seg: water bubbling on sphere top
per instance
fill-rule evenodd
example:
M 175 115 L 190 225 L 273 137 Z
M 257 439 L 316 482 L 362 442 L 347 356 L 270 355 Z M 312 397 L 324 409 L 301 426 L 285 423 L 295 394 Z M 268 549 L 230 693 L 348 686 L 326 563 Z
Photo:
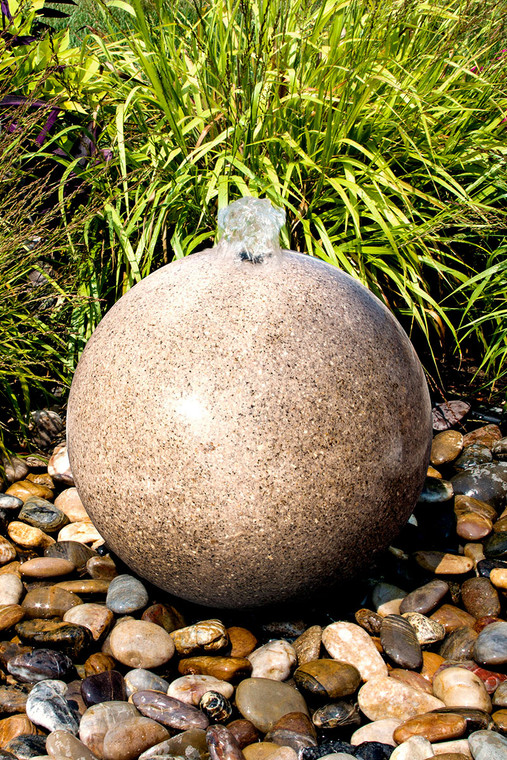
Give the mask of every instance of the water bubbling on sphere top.
M 390 542 L 409 517 L 424 482 L 431 442 L 431 406 L 422 368 L 406 334 L 385 306 L 354 279 L 320 260 L 280 249 L 278 240 L 285 214 L 265 200 L 245 198 L 220 211 L 221 240 L 216 247 L 171 263 L 136 285 L 109 311 L 89 341 L 75 374 L 68 405 L 68 441 L 72 470 L 81 497 L 91 517 L 111 548 L 136 572 L 167 591 L 200 604 L 233 608 L 276 603 L 312 592 L 326 584 L 358 574 Z

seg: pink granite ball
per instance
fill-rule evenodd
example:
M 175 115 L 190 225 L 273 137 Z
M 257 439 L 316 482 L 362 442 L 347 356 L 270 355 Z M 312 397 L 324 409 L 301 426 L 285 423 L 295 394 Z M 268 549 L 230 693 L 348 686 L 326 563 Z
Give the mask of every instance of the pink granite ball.
M 85 349 L 73 381 L 68 408 L 68 441 L 72 472 L 83 503 L 110 547 L 137 573 L 170 593 L 201 604 L 228 607 L 254 606 L 285 600 L 355 574 L 392 541 L 411 513 L 425 478 L 431 440 L 431 413 L 429 395 L 421 366 L 408 338 L 386 307 L 359 283 L 336 268 L 308 256 L 285 251 L 271 255 L 250 256 L 241 245 L 225 244 L 162 267 L 130 290 L 105 316 Z

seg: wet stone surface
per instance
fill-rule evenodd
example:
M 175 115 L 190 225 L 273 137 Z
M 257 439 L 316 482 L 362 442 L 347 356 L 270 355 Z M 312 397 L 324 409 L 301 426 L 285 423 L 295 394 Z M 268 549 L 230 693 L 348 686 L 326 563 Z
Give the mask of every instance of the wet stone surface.
M 257 613 L 209 609 L 177 600 L 139 579 L 103 546 L 90 542 L 91 530 L 69 472 L 50 481 L 40 467 L 23 469 L 10 494 L 0 496 L 0 665 L 0 758 L 48 757 L 52 760 L 137 760 L 187 758 L 191 760 L 315 760 L 321 757 L 408 760 L 436 756 L 451 760 L 495 760 L 507 758 L 507 544 L 507 474 L 500 433 L 489 428 L 466 439 L 467 429 L 445 431 L 432 449 L 434 471 L 410 524 L 360 580 L 316 599 Z M 75 540 L 59 540 L 58 519 L 78 527 Z

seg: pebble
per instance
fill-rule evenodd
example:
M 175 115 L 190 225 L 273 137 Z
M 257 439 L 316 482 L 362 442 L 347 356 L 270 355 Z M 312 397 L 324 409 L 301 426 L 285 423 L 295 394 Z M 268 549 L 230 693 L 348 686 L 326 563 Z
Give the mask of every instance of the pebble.
M 164 725 L 181 731 L 193 728 L 206 729 L 209 724 L 209 720 L 199 709 L 160 692 L 146 690 L 136 692 L 131 696 L 132 702 L 141 714 L 157 721 Z
M 76 595 L 68 591 L 61 589 L 56 586 L 43 586 L 28 592 L 22 602 L 22 606 L 28 618 L 48 619 L 56 617 L 62 617 L 69 609 L 82 604 L 82 600 Z
M 479 634 L 474 646 L 474 659 L 479 663 L 486 665 L 504 665 L 507 661 L 507 622 L 494 622 L 485 627 Z
M 62 528 L 68 521 L 67 517 L 56 507 L 50 502 L 39 497 L 30 497 L 25 503 L 18 515 L 18 519 L 42 530 L 48 532 L 54 532 Z
M 56 498 L 53 504 L 63 513 L 64 513 L 70 522 L 78 522 L 89 521 L 89 516 L 80 498 L 77 489 L 74 487 L 63 490 Z
M 140 717 L 140 714 L 133 704 L 121 701 L 115 702 L 110 701 L 94 705 L 87 709 L 81 718 L 79 729 L 79 738 L 92 753 L 98 758 L 102 758 L 103 754 L 103 744 L 104 738 L 110 728 L 135 717 Z
M 316 727 L 326 730 L 332 730 L 336 728 L 352 727 L 360 724 L 361 718 L 359 713 L 355 704 L 344 700 L 328 703 L 318 708 L 313 712 L 312 721 Z
M 491 700 L 481 679 L 475 674 L 465 668 L 457 667 L 449 667 L 436 674 L 433 680 L 433 691 L 435 696 L 443 701 L 446 707 L 460 707 L 475 708 L 490 713 L 492 709 Z
M 257 645 L 257 639 L 252 632 L 245 628 L 237 626 L 233 626 L 226 629 L 226 631 L 230 645 L 229 655 L 232 657 L 246 657 L 254 651 Z
M 369 635 L 358 625 L 346 622 L 336 622 L 329 625 L 323 630 L 322 641 L 325 648 L 332 658 L 353 665 L 360 673 L 362 680 L 367 681 L 372 678 L 387 676 L 387 666 L 375 646 Z
M 84 570 L 88 560 L 98 555 L 93 550 L 85 545 L 75 541 L 59 541 L 44 550 L 45 557 L 58 557 L 66 559 L 72 563 L 77 570 Z
M 125 682 L 122 675 L 117 670 L 107 670 L 107 671 L 89 676 L 82 681 L 80 686 L 82 698 L 87 708 L 91 705 L 108 701 L 126 701 L 127 697 Z
M 308 715 L 308 709 L 304 699 L 300 693 L 289 684 L 262 678 L 246 678 L 238 684 L 235 697 L 237 707 L 242 716 L 253 723 L 258 730 L 265 733 L 272 729 L 278 720 L 289 712 L 301 712 Z
M 418 641 L 421 646 L 427 646 L 439 642 L 445 637 L 446 633 L 444 626 L 438 622 L 429 618 L 421 613 L 415 612 L 407 612 L 402 615 L 410 624 L 414 630 Z
M 374 721 L 359 728 L 352 734 L 350 741 L 352 745 L 356 746 L 366 742 L 377 742 L 394 746 L 397 745 L 393 737 L 394 732 L 400 724 L 400 720 L 392 718 L 386 718 Z
M 112 612 L 103 605 L 92 603 L 85 603 L 68 610 L 63 616 L 63 621 L 81 625 L 89 629 L 93 637 L 94 641 L 99 641 L 108 631 L 112 625 L 114 620 L 114 616 Z
M 10 483 L 24 480 L 29 472 L 29 468 L 24 460 L 16 456 L 7 457 L 2 455 L 0 459 L 1 466 L 3 469 L 6 480 Z
M 148 760 L 148 758 L 159 756 L 170 757 L 183 757 L 189 760 L 206 760 L 209 755 L 206 739 L 206 732 L 201 729 L 189 729 L 189 730 L 181 732 L 147 750 L 141 754 L 139 760 Z
M 358 625 L 365 629 L 371 636 L 379 636 L 383 620 L 382 616 L 366 608 L 361 608 L 355 612 L 355 619 Z
M 86 570 L 92 579 L 105 580 L 111 580 L 118 575 L 116 565 L 110 556 L 106 555 L 107 556 L 94 556 L 89 559 L 86 564 Z M 150 622 L 156 622 L 159 624 L 157 620 L 150 620 Z M 167 630 L 166 625 L 162 626 Z
M 465 611 L 453 605 L 444 604 L 431 615 L 430 619 L 438 622 L 445 627 L 446 633 L 450 633 L 458 628 L 465 626 L 473 627 L 477 619 Z
M 226 727 L 217 725 L 209 728 L 206 733 L 206 739 L 210 756 L 210 760 L 244 760 L 244 757 L 233 735 Z
M 173 631 L 171 634 L 177 652 L 181 655 L 187 655 L 202 649 L 208 652 L 213 651 L 218 651 L 225 648 L 229 642 L 226 628 L 220 620 L 214 619 L 200 621 L 192 625 Z
M 400 605 L 402 600 L 406 595 L 406 591 L 392 584 L 383 582 L 375 585 L 372 594 L 372 601 L 376 611 L 381 616 L 399 613 Z
M 26 712 L 26 703 L 29 691 L 24 685 L 10 685 L 2 684 L 0 687 L 0 711 L 3 713 L 11 714 L 15 713 Z
M 348 663 L 327 659 L 319 659 L 298 667 L 294 674 L 294 679 L 298 688 L 314 696 L 330 700 L 355 693 L 361 684 L 361 677 L 358 669 Z
M 474 760 L 507 760 L 507 738 L 490 731 L 478 731 L 473 733 L 467 738 L 471 749 Z
M 11 511 L 13 512 L 20 509 L 23 505 L 23 501 L 17 497 L 12 495 L 8 495 L 0 492 L 0 509 Z
M 168 738 L 170 733 L 156 721 L 145 717 L 134 717 L 111 727 L 104 736 L 102 754 L 103 760 L 135 760 L 141 753 Z
M 493 533 L 484 543 L 484 552 L 486 557 L 490 559 L 495 559 L 504 557 L 507 553 L 507 531 L 499 531 Z
M 283 640 L 273 640 L 253 651 L 247 658 L 250 662 L 252 666 L 251 677 L 270 678 L 274 680 L 283 681 L 289 677 L 297 659 L 294 647 L 288 641 Z
M 4 493 L 19 498 L 24 504 L 30 497 L 34 496 L 49 500 L 53 499 L 53 491 L 45 486 L 34 483 L 28 480 L 21 480 L 14 483 Z
M 452 483 L 441 478 L 426 477 L 423 488 L 418 501 L 419 503 L 424 504 L 441 503 L 450 500 L 453 496 L 454 492 Z
M 74 667 L 71 659 L 66 655 L 60 652 L 48 649 L 41 648 L 33 651 L 19 654 L 9 659 L 7 665 L 7 669 L 10 674 L 15 676 L 22 682 L 33 683 L 48 679 L 54 679 L 61 680 L 65 678 L 70 674 L 74 672 Z
M 90 655 L 85 662 L 84 667 L 85 673 L 85 677 L 93 674 L 115 669 L 116 665 L 115 659 L 101 652 L 95 652 Z
M 498 593 L 488 578 L 480 577 L 467 579 L 462 585 L 461 590 L 461 596 L 462 602 L 466 609 L 473 617 L 478 618 L 489 616 L 499 616 L 501 609 L 501 605 Z
M 161 677 L 148 670 L 141 668 L 137 668 L 131 670 L 126 673 L 124 678 L 127 696 L 129 697 L 136 692 L 145 690 L 158 691 L 166 693 L 169 687 L 169 682 Z
M 171 636 L 162 628 L 153 623 L 140 620 L 128 620 L 113 629 L 110 636 L 110 645 L 112 653 L 115 659 L 131 668 L 156 668 L 168 662 L 174 654 L 175 648 Z
M 494 722 L 495 730 L 496 730 L 505 735 L 507 732 L 507 709 L 502 709 L 494 712 L 491 716 Z
M 12 544 L 5 538 L 0 536 L 0 565 L 4 565 L 10 562 L 16 558 L 16 550 Z
M 498 509 L 503 507 L 507 494 L 507 462 L 494 462 L 486 464 L 480 465 L 462 471 L 452 477 L 451 481 L 456 494 L 464 494 L 485 502 Z
M 450 553 L 437 551 L 417 551 L 414 556 L 417 562 L 423 569 L 434 573 L 438 575 L 458 575 L 467 573 L 473 569 L 473 560 L 463 555 L 455 555 Z
M 0 747 L 4 746 L 12 739 L 20 735 L 27 734 L 35 734 L 37 730 L 33 723 L 29 719 L 26 715 L 20 714 L 18 715 L 13 715 L 0 720 Z
M 433 439 L 430 456 L 430 463 L 436 467 L 454 461 L 459 455 L 463 448 L 463 436 L 459 431 L 453 430 L 448 430 L 437 434 Z
M 482 426 L 471 431 L 464 436 L 463 442 L 463 446 L 466 447 L 479 442 L 491 449 L 497 441 L 501 440 L 502 436 L 499 426 L 495 424 L 487 424 L 489 425 Z
M 0 632 L 10 628 L 23 619 L 25 615 L 24 609 L 20 605 L 15 604 L 11 605 L 7 605 L 0 608 Z
M 443 713 L 433 712 L 415 716 L 399 725 L 394 732 L 393 737 L 396 743 L 400 744 L 406 741 L 413 736 L 422 736 L 431 742 L 443 741 L 453 739 L 460 738 L 465 734 L 467 726 L 465 718 L 458 713 Z
M 70 656 L 79 656 L 81 652 L 89 647 L 92 641 L 92 637 L 88 629 L 79 625 L 51 620 L 36 619 L 19 622 L 15 627 L 16 632 L 22 642 L 36 646 L 45 646 L 60 649 Z
M 75 571 L 75 565 L 66 559 L 53 557 L 37 557 L 23 563 L 20 567 L 20 571 L 21 575 L 30 578 L 51 578 L 66 575 Z
M 426 760 L 435 756 L 434 749 L 429 741 L 423 737 L 419 736 L 415 736 L 402 743 L 395 749 L 391 756 L 391 760 Z
M 39 756 L 44 756 L 46 740 L 44 736 L 29 734 L 23 734 L 9 741 L 2 750 L 4 758 L 14 758 L 18 760 L 35 760 Z M 0 759 L 3 760 L 1 753 Z
M 376 677 L 366 682 L 358 692 L 358 701 L 361 711 L 372 721 L 384 718 L 394 718 L 402 721 L 421 713 L 427 712 L 445 706 L 444 702 L 437 697 L 413 688 L 395 679 L 388 677 Z
M 384 618 L 380 634 L 381 645 L 386 656 L 398 667 L 413 670 L 419 669 L 422 665 L 422 653 L 421 646 L 417 638 L 416 632 L 409 621 L 399 615 L 389 615 Z
M 75 736 L 70 732 L 62 730 L 57 730 L 50 733 L 46 740 L 46 750 L 52 760 L 97 760 L 92 752 Z
M 12 541 L 19 546 L 26 548 L 45 548 L 54 543 L 55 539 L 50 536 L 40 529 L 19 521 L 12 521 L 8 526 L 7 532 Z
M 186 675 L 171 681 L 166 690 L 168 695 L 187 703 L 195 706 L 199 704 L 202 697 L 206 692 L 213 691 L 221 694 L 229 700 L 234 692 L 234 687 L 228 682 L 209 675 Z M 154 689 L 154 686 L 147 686 L 143 687 Z
M 400 605 L 400 613 L 417 612 L 415 613 L 427 614 L 436 608 L 449 591 L 449 585 L 444 581 L 439 579 L 435 579 L 417 589 L 405 596 Z
M 221 693 L 213 691 L 209 691 L 204 693 L 199 703 L 199 708 L 206 716 L 211 723 L 222 723 L 230 719 L 233 711 L 231 703 Z
M 106 600 L 106 606 L 114 613 L 122 615 L 129 614 L 142 609 L 147 606 L 149 600 L 148 593 L 142 582 L 130 575 L 126 574 L 121 574 L 112 579 L 108 588 Z
M 48 474 L 57 482 L 72 486 L 74 486 L 74 482 L 70 466 L 66 443 L 62 443 L 55 448 L 48 462 Z
M 178 666 L 178 672 L 184 675 L 194 674 L 205 675 L 210 675 L 220 680 L 231 681 L 251 673 L 252 666 L 250 661 L 246 658 L 239 658 L 216 656 L 197 656 L 185 658 L 180 660 Z
M 85 521 L 72 522 L 62 528 L 58 533 L 58 541 L 75 541 L 79 543 L 87 544 L 97 542 L 102 542 L 103 538 L 90 520 L 83 520 Z
M 69 705 L 65 698 L 67 686 L 63 681 L 48 679 L 35 684 L 28 697 L 26 704 L 26 713 L 32 722 L 50 731 L 59 730 L 65 730 L 76 735 L 80 727 L 78 717 Z
M 463 626 L 449 633 L 441 645 L 438 653 L 447 660 L 467 660 L 471 658 L 474 650 L 474 645 L 478 635 L 475 630 L 467 626 Z
M 404 669 L 394 668 L 389 673 L 389 677 L 399 680 L 407 685 L 419 690 L 424 691 L 429 694 L 433 694 L 431 685 L 421 673 Z
M 0 606 L 13 605 L 17 605 L 21 598 L 24 589 L 21 580 L 17 574 L 9 573 L 0 575 Z
M 480 443 L 479 443 L 469 445 L 454 462 L 454 468 L 457 470 L 464 470 L 479 465 L 491 462 L 493 458 L 491 450 L 486 446 Z
M 102 595 L 107 594 L 110 582 L 103 579 L 84 579 L 60 581 L 54 585 L 69 592 L 80 594 L 97 594 Z

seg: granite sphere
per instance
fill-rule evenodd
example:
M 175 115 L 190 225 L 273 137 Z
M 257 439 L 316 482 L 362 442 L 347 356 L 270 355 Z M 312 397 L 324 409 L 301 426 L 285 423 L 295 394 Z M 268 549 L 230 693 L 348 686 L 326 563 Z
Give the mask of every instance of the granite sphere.
M 147 580 L 179 597 L 210 606 L 247 607 L 282 601 L 355 574 L 388 545 L 407 520 L 422 488 L 431 446 L 431 406 L 423 371 L 410 341 L 386 307 L 355 280 L 334 267 L 309 256 L 286 251 L 260 264 L 243 255 L 227 256 L 219 246 L 166 265 L 136 285 L 105 316 L 86 347 L 73 379 L 68 408 L 68 437 L 70 461 L 78 491 L 95 525 L 115 553 Z

